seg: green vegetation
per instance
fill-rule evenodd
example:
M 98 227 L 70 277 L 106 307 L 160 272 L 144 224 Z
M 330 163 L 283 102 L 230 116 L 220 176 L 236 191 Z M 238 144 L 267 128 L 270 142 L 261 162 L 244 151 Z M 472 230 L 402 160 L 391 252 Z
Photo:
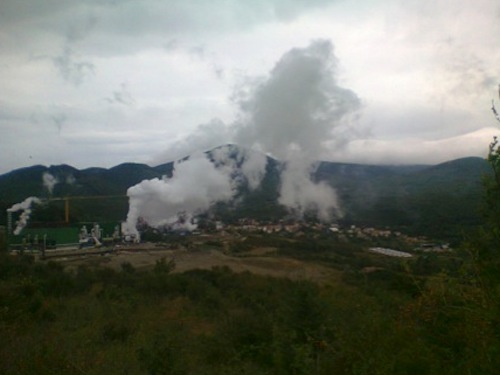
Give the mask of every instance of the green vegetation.
M 175 262 L 160 258 L 151 270 L 138 270 L 129 263 L 123 263 L 119 272 L 106 268 L 81 267 L 70 272 L 55 262 L 40 263 L 28 256 L 0 255 L 0 374 L 366 374 L 493 374 L 500 364 L 499 285 L 497 264 L 491 265 L 492 256 L 483 254 L 481 245 L 492 245 L 493 239 L 483 231 L 479 240 L 459 253 L 423 253 L 407 260 L 387 258 L 366 252 L 363 240 L 343 240 L 307 232 L 301 239 L 253 234 L 234 244 L 230 251 L 237 255 L 257 246 L 277 248 L 277 257 L 292 257 L 334 268 L 339 276 L 321 284 L 306 281 L 267 277 L 248 273 L 235 273 L 226 267 L 175 273 Z M 380 239 L 380 246 L 396 245 L 395 238 Z M 220 243 L 211 240 L 210 246 L 222 247 Z
M 5 374 L 287 374 L 371 374 L 436 375 L 447 374 L 474 375 L 497 374 L 500 365 L 500 148 L 494 139 L 488 159 L 494 173 L 485 179 L 484 224 L 453 253 L 422 253 L 408 259 L 393 259 L 366 252 L 366 244 L 360 239 L 344 239 L 306 232 L 299 238 L 253 234 L 231 244 L 228 251 L 238 257 L 257 246 L 275 248 L 277 257 L 290 257 L 332 268 L 337 276 L 320 283 L 234 272 L 224 267 L 173 274 L 176 262 L 159 259 L 151 270 L 137 269 L 126 261 L 118 271 L 102 267 L 81 267 L 69 272 L 56 262 L 35 262 L 32 257 L 0 253 L 0 373 Z M 395 246 L 396 238 L 381 239 L 375 246 Z M 204 246 L 223 248 L 223 243 L 212 240 Z
M 75 273 L 67 273 L 56 263 L 38 264 L 28 257 L 11 257 L 4 255 L 1 259 L 0 372 L 6 374 L 63 374 L 67 373 L 98 374 L 234 374 L 240 372 L 250 374 L 291 374 L 372 373 L 403 366 L 395 353 L 412 350 L 415 345 L 410 339 L 403 345 L 404 337 L 411 329 L 403 324 L 393 327 L 401 314 L 395 307 L 403 297 L 391 297 L 391 307 L 360 289 L 343 286 L 322 287 L 308 282 L 262 277 L 247 273 L 236 274 L 225 268 L 171 275 L 172 264 L 159 261 L 152 271 L 140 272 L 128 264 L 123 264 L 121 273 L 103 269 L 80 268 Z

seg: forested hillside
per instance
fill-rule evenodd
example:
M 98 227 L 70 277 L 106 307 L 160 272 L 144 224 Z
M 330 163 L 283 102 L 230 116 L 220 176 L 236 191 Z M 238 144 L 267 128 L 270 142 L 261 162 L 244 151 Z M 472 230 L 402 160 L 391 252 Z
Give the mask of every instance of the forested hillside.
M 460 228 L 476 226 L 480 221 L 479 209 L 481 204 L 481 180 L 488 172 L 486 160 L 478 158 L 465 158 L 433 166 L 377 166 L 324 162 L 320 163 L 313 177 L 318 181 L 326 181 L 336 189 L 344 216 L 336 218 L 339 223 L 381 227 L 389 226 L 417 234 L 426 234 L 436 237 L 456 239 Z M 153 168 L 143 164 L 126 163 L 109 169 L 95 168 L 80 170 L 65 165 L 48 167 L 36 166 L 13 171 L 0 177 L 0 208 L 3 212 L 12 205 L 30 196 L 45 197 L 88 196 L 123 196 L 123 199 L 103 199 L 92 203 L 75 200 L 72 204 L 71 222 L 98 220 L 124 220 L 128 209 L 126 194 L 127 189 L 145 179 L 168 177 L 172 176 L 174 164 L 168 163 Z M 284 217 L 288 212 L 278 204 L 280 178 L 279 174 L 280 162 L 268 157 L 266 173 L 260 188 L 251 191 L 242 187 L 238 195 L 238 204 L 219 204 L 214 206 L 215 212 L 223 221 L 230 221 L 238 218 L 249 217 L 264 220 L 274 220 Z M 60 221 L 62 217 L 62 203 L 53 202 L 53 207 L 45 212 L 35 212 L 34 219 Z M 50 174 L 56 182 L 50 192 L 43 180 L 45 174 Z M 6 216 L 0 214 L 0 223 L 5 224 Z

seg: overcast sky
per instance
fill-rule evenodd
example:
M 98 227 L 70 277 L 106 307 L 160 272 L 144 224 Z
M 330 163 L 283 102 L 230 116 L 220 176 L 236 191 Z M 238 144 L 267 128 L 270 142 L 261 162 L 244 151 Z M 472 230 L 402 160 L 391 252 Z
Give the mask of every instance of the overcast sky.
M 326 48 L 333 68 L 328 70 L 333 76 L 329 84 L 339 92 L 348 93 L 352 104 L 348 118 L 332 118 L 337 132 L 329 135 L 316 156 L 324 160 L 372 163 L 436 163 L 464 156 L 484 156 L 491 138 L 500 132 L 490 109 L 493 97 L 498 104 L 498 84 L 500 80 L 500 3 L 496 0 L 361 0 L 357 1 L 337 0 L 84 0 L 3 0 L 0 5 L 0 173 L 35 164 L 69 164 L 79 168 L 94 166 L 109 167 L 125 162 L 141 162 L 154 165 L 225 143 L 238 141 L 241 133 L 236 131 L 246 113 L 244 94 L 247 87 L 271 87 L 287 57 L 304 54 L 316 45 Z M 260 95 L 253 101 L 277 110 L 270 120 L 257 126 L 273 127 L 275 122 L 295 121 L 286 113 L 280 118 L 287 91 L 297 89 L 282 82 L 271 96 Z M 260 148 L 273 156 L 273 148 Z

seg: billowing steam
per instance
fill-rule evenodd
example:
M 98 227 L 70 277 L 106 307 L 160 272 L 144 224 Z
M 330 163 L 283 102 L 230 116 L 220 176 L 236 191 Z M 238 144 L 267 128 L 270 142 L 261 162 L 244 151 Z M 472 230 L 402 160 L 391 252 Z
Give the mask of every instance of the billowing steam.
M 281 175 L 281 183 L 279 203 L 287 207 L 297 216 L 302 216 L 305 212 L 310 211 L 316 212 L 319 219 L 323 221 L 328 221 L 335 217 L 341 216 L 341 211 L 338 205 L 336 193 L 329 185 L 324 182 L 317 183 L 312 181 L 311 178 L 317 166 L 304 159 L 300 160 L 295 159 L 288 162 L 284 170 Z
M 44 172 L 42 176 L 42 179 L 44 187 L 48 190 L 49 194 L 52 194 L 54 187 L 59 182 L 57 178 L 51 174 L 47 172 Z
M 263 153 L 244 149 L 234 145 L 228 145 L 226 146 L 217 148 L 211 152 L 211 158 L 216 168 L 222 170 L 230 178 L 235 189 L 241 184 L 247 183 L 250 190 L 255 190 L 260 184 L 264 176 L 267 163 L 267 158 Z
M 31 206 L 34 204 L 40 204 L 42 203 L 40 199 L 36 197 L 27 197 L 24 201 L 20 203 L 15 204 L 10 208 L 6 210 L 9 212 L 13 212 L 22 211 L 18 220 L 16 223 L 16 227 L 14 231 L 14 235 L 19 235 L 22 230 L 27 224 L 31 215 L 32 211 Z
M 70 185 L 74 185 L 76 182 L 76 178 L 71 174 L 66 176 L 66 181 L 65 179 L 66 184 Z
M 157 226 L 175 219 L 178 212 L 184 211 L 192 215 L 207 209 L 215 202 L 233 200 L 236 185 L 245 180 L 252 190 L 259 186 L 265 173 L 267 161 L 265 154 L 272 155 L 285 163 L 281 172 L 280 203 L 299 216 L 310 210 L 316 211 L 320 219 L 327 220 L 341 215 L 335 192 L 328 184 L 316 182 L 312 179 L 318 160 L 326 155 L 328 147 L 340 147 L 347 142 L 346 136 L 351 117 L 360 107 L 360 101 L 355 93 L 338 85 L 336 77 L 337 63 L 331 42 L 319 39 L 307 47 L 293 49 L 283 55 L 265 79 L 250 80 L 235 91 L 233 98 L 239 109 L 239 115 L 236 121 L 228 127 L 218 120 L 199 128 L 211 136 L 206 145 L 218 138 L 213 134 L 220 134 L 219 144 L 234 140 L 239 145 L 259 151 L 250 151 L 243 155 L 230 157 L 231 150 L 227 148 L 217 149 L 211 156 L 211 162 L 200 154 L 195 158 L 175 165 L 175 171 L 172 179 L 144 181 L 129 189 L 130 204 L 127 225 L 131 232 L 136 232 L 135 225 L 139 217 L 143 217 L 150 225 Z M 199 134 L 187 136 L 185 142 L 179 142 L 181 148 L 190 144 L 204 144 Z
M 360 106 L 360 102 L 355 93 L 339 86 L 335 79 L 337 63 L 330 41 L 320 40 L 311 43 L 309 47 L 302 49 L 293 49 L 285 54 L 276 65 L 266 80 L 248 87 L 244 87 L 236 97 L 241 113 L 241 118 L 237 127 L 237 143 L 257 148 L 287 162 L 281 176 L 280 203 L 288 207 L 300 215 L 310 208 L 318 211 L 320 218 L 328 220 L 331 214 L 338 216 L 340 212 L 334 190 L 326 184 L 312 182 L 311 175 L 315 170 L 314 163 L 326 152 L 326 144 L 340 147 L 344 140 L 349 115 L 353 114 Z
M 138 235 L 136 225 L 140 217 L 151 226 L 156 227 L 175 224 L 187 228 L 192 228 L 191 220 L 194 216 L 207 210 L 216 202 L 226 202 L 232 200 L 235 194 L 239 183 L 247 180 L 249 187 L 258 186 L 263 175 L 260 174 L 262 159 L 266 160 L 264 156 L 260 156 L 256 153 L 241 151 L 230 146 L 226 146 L 219 149 L 210 155 L 200 153 L 192 156 L 188 159 L 175 163 L 173 175 L 170 179 L 166 178 L 160 179 L 144 180 L 138 184 L 128 189 L 129 207 L 125 229 L 128 234 Z M 239 171 L 238 165 L 242 165 Z

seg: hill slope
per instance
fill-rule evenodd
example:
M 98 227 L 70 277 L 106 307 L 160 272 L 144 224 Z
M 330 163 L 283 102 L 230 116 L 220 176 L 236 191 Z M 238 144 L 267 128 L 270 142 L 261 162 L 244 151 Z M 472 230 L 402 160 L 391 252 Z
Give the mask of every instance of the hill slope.
M 457 225 L 473 225 L 479 221 L 479 207 L 481 200 L 481 178 L 489 172 L 487 161 L 480 158 L 464 158 L 432 166 L 415 165 L 409 166 L 381 166 L 326 162 L 321 162 L 313 177 L 317 180 L 326 181 L 336 189 L 345 216 L 340 220 L 346 224 L 401 227 L 417 232 L 426 232 L 435 235 L 449 236 L 451 232 L 456 233 Z M 144 164 L 126 163 L 109 169 L 91 168 L 80 170 L 67 165 L 45 167 L 40 165 L 16 170 L 0 176 L 0 209 L 3 213 L 7 208 L 29 196 L 47 197 L 82 196 L 125 196 L 127 189 L 145 179 L 159 178 L 164 175 L 171 176 L 174 166 L 172 162 L 153 167 Z M 280 179 L 279 174 L 280 162 L 268 157 L 266 172 L 261 187 L 250 193 L 247 188 L 240 190 L 238 206 L 216 205 L 218 214 L 228 220 L 240 217 L 253 217 L 261 219 L 277 219 L 287 213 L 277 202 Z M 71 221 L 91 220 L 124 220 L 127 210 L 127 199 L 109 199 L 74 202 Z M 50 174 L 57 183 L 53 185 L 51 195 L 44 181 L 44 174 Z M 5 224 L 6 216 L 0 214 L 0 224 Z M 51 214 L 47 214 L 38 218 L 47 219 Z M 63 219 L 60 213 L 57 220 Z

